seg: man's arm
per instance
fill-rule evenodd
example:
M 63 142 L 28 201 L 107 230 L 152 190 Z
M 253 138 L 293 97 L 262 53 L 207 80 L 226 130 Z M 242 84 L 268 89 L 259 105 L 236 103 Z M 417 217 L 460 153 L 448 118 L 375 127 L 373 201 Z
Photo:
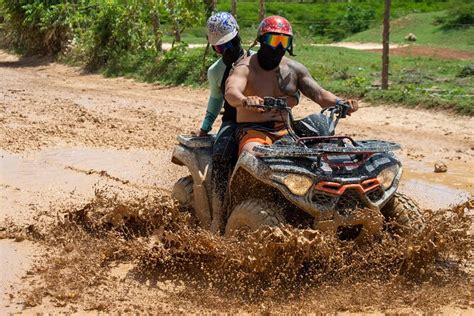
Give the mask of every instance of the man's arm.
M 248 64 L 240 63 L 234 67 L 226 81 L 225 98 L 230 105 L 236 108 L 242 106 L 242 102 L 246 98 L 244 94 L 245 88 L 247 84 L 248 76 L 249 72 L 249 68 Z
M 237 65 L 233 70 L 226 81 L 225 98 L 230 105 L 237 108 L 240 107 L 245 107 L 249 110 L 257 112 L 264 112 L 264 109 L 255 106 L 263 105 L 264 100 L 258 96 L 245 96 L 244 93 L 247 84 L 249 72 L 249 65 L 244 62 Z
M 339 98 L 331 92 L 324 89 L 314 80 L 306 67 L 299 63 L 293 62 L 292 66 L 298 74 L 298 88 L 304 95 L 320 105 L 321 107 L 326 108 L 332 106 L 334 106 Z M 355 112 L 358 108 L 358 104 L 357 100 L 347 100 L 352 109 L 351 109 L 350 113 Z
M 304 95 L 320 105 L 320 106 L 324 108 L 335 105 L 338 98 L 330 92 L 324 89 L 314 80 L 309 72 L 306 67 L 301 64 L 294 62 L 293 66 L 297 72 L 298 78 L 298 88 Z

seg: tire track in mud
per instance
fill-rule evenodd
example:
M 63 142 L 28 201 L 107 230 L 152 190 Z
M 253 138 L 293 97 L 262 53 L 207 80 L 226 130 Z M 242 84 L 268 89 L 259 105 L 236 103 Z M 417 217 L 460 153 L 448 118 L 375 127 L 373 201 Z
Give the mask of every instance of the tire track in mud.
M 58 64 L 23 62 L 0 52 L 2 80 L 0 84 L 0 147 L 6 153 L 0 161 L 3 167 L 7 158 L 28 161 L 28 168 L 3 170 L 0 178 L 2 202 L 27 214 L 30 219 L 25 225 L 14 211 L 10 221 L 1 225 L 0 237 L 32 240 L 46 249 L 41 251 L 43 257 L 22 280 L 22 296 L 15 295 L 12 311 L 19 311 L 25 303 L 29 312 L 119 311 L 124 312 L 236 312 L 353 311 L 434 311 L 455 306 L 473 308 L 469 294 L 472 284 L 472 254 L 466 254 L 465 249 L 472 249 L 472 226 L 465 236 L 468 219 L 459 209 L 472 212 L 472 202 L 432 217 L 440 245 L 423 268 L 420 279 L 399 272 L 403 262 L 416 262 L 409 254 L 423 253 L 420 249 L 389 238 L 388 244 L 378 243 L 362 251 L 354 246 L 344 247 L 311 231 L 268 231 L 254 237 L 250 244 L 230 243 L 193 228 L 185 214 L 179 212 L 166 194 L 154 188 L 168 189 L 186 171 L 169 165 L 170 150 L 174 145 L 176 135 L 198 128 L 205 109 L 207 91 L 137 83 L 124 78 L 107 79 Z M 470 118 L 386 106 L 364 107 L 341 125 L 339 130 L 357 138 L 380 138 L 400 142 L 404 148 L 400 155 L 405 164 L 422 171 L 440 159 L 448 162 L 449 173 L 436 176 L 449 186 L 458 180 L 464 190 L 472 193 L 474 143 Z M 79 172 L 76 179 L 65 184 L 54 179 L 70 179 L 66 165 L 78 170 L 95 170 L 130 183 L 121 183 L 93 173 L 88 175 Z M 297 109 L 300 116 L 314 111 L 315 107 L 306 99 Z M 54 169 L 38 180 L 36 171 L 46 165 Z M 71 190 L 73 199 L 66 203 L 66 187 Z M 443 214 L 451 214 L 454 219 L 443 222 Z M 24 170 L 15 181 L 14 170 Z M 36 207 L 28 210 L 28 203 L 37 203 Z M 306 234 L 319 242 L 308 242 Z M 48 150 L 59 151 L 57 155 L 48 154 Z M 41 179 L 50 189 L 41 188 Z M 80 148 L 77 152 L 63 148 Z M 93 149 L 105 152 L 98 155 Z

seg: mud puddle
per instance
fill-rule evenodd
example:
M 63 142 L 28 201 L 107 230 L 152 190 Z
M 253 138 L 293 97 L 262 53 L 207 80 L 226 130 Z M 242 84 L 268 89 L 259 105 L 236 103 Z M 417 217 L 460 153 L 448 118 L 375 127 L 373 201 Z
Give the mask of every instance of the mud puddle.
M 138 150 L 112 150 L 92 148 L 72 147 L 50 148 L 29 154 L 17 155 L 4 151 L 0 151 L 0 220 L 9 217 L 14 218 L 17 224 L 27 221 L 36 210 L 45 208 L 56 201 L 67 199 L 77 202 L 92 198 L 97 185 L 111 184 L 121 186 L 130 186 L 140 188 L 161 188 L 168 191 L 174 180 L 180 174 L 180 170 L 173 166 L 170 161 L 171 151 L 165 150 L 150 151 Z
M 41 282 L 30 283 L 30 288 L 22 294 L 29 312 L 49 301 L 70 311 L 91 310 L 111 312 L 210 312 L 282 312 L 319 310 L 329 312 L 341 311 L 364 312 L 373 310 L 398 311 L 408 307 L 420 311 L 432 312 L 443 306 L 451 305 L 468 307 L 470 298 L 470 275 L 466 267 L 472 260 L 471 220 L 465 213 L 473 208 L 473 201 L 447 210 L 427 213 L 427 224 L 420 238 L 400 239 L 389 234 L 365 244 L 341 243 L 333 237 L 311 230 L 300 230 L 289 227 L 265 230 L 249 235 L 248 239 L 240 241 L 214 236 L 191 225 L 188 214 L 181 212 L 167 195 L 151 191 L 118 199 L 116 193 L 121 189 L 108 187 L 97 191 L 95 197 L 82 207 L 58 209 L 59 215 L 55 223 L 42 226 L 40 221 L 34 225 L 39 240 L 48 249 L 47 256 L 31 270 L 32 275 L 41 277 Z M 123 221 L 116 221 L 117 215 L 122 217 Z M 354 295 L 363 291 L 365 296 Z
M 447 208 L 467 201 L 472 196 L 468 192 L 456 189 L 440 184 L 425 181 L 423 180 L 411 179 L 403 181 L 400 186 L 400 191 L 405 193 L 415 198 L 418 203 L 421 207 L 435 210 L 443 208 Z
M 24 289 L 24 284 L 22 284 L 22 280 L 25 276 L 25 272 L 31 268 L 34 262 L 35 258 L 40 253 L 38 245 L 37 247 L 30 241 L 25 240 L 20 242 L 20 240 L 15 241 L 11 239 L 0 239 L 0 294 L 0 313 L 10 313 L 22 311 L 23 306 L 14 302 L 18 299 L 16 299 L 16 293 Z
M 400 186 L 400 191 L 409 195 L 415 199 L 421 207 L 435 210 L 448 207 L 465 202 L 474 195 L 474 176 L 469 175 L 472 172 L 466 164 L 461 163 L 449 162 L 448 167 L 448 171 L 444 173 L 434 173 L 433 166 L 420 162 L 406 159 L 403 163 L 404 169 Z
M 403 160 L 404 172 L 402 182 L 405 180 L 410 180 L 414 179 L 432 183 L 439 185 L 474 194 L 474 166 L 470 163 L 465 163 L 453 161 L 447 162 L 448 170 L 443 173 L 434 173 L 434 164 L 428 164 L 417 161 L 406 159 Z

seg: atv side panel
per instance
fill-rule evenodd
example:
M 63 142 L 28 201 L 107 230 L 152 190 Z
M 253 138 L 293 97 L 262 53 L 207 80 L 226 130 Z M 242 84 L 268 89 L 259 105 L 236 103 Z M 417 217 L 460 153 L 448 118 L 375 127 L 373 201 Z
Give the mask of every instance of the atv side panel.
M 193 179 L 193 205 L 196 216 L 201 226 L 206 229 L 210 229 L 211 220 L 210 193 L 210 180 L 212 164 L 212 146 L 214 139 L 213 137 L 206 137 L 178 136 L 179 145 L 175 147 L 172 157 L 172 161 L 177 164 L 187 167 Z

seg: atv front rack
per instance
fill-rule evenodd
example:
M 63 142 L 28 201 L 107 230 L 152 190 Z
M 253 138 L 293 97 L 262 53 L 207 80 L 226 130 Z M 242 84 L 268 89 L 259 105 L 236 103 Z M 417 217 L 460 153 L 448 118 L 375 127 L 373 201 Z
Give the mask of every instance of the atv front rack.
M 302 146 L 300 140 L 296 145 L 292 144 L 288 145 L 267 145 L 255 146 L 253 150 L 264 157 L 294 157 L 317 156 L 328 154 L 337 155 L 360 154 L 369 154 L 387 152 L 397 150 L 401 148 L 399 144 L 385 141 L 377 140 L 354 141 L 351 138 L 339 136 L 333 137 L 311 137 L 312 139 L 319 138 L 321 140 L 349 138 L 352 144 L 345 144 L 343 146 L 332 143 L 319 143 L 311 147 L 306 147 Z

